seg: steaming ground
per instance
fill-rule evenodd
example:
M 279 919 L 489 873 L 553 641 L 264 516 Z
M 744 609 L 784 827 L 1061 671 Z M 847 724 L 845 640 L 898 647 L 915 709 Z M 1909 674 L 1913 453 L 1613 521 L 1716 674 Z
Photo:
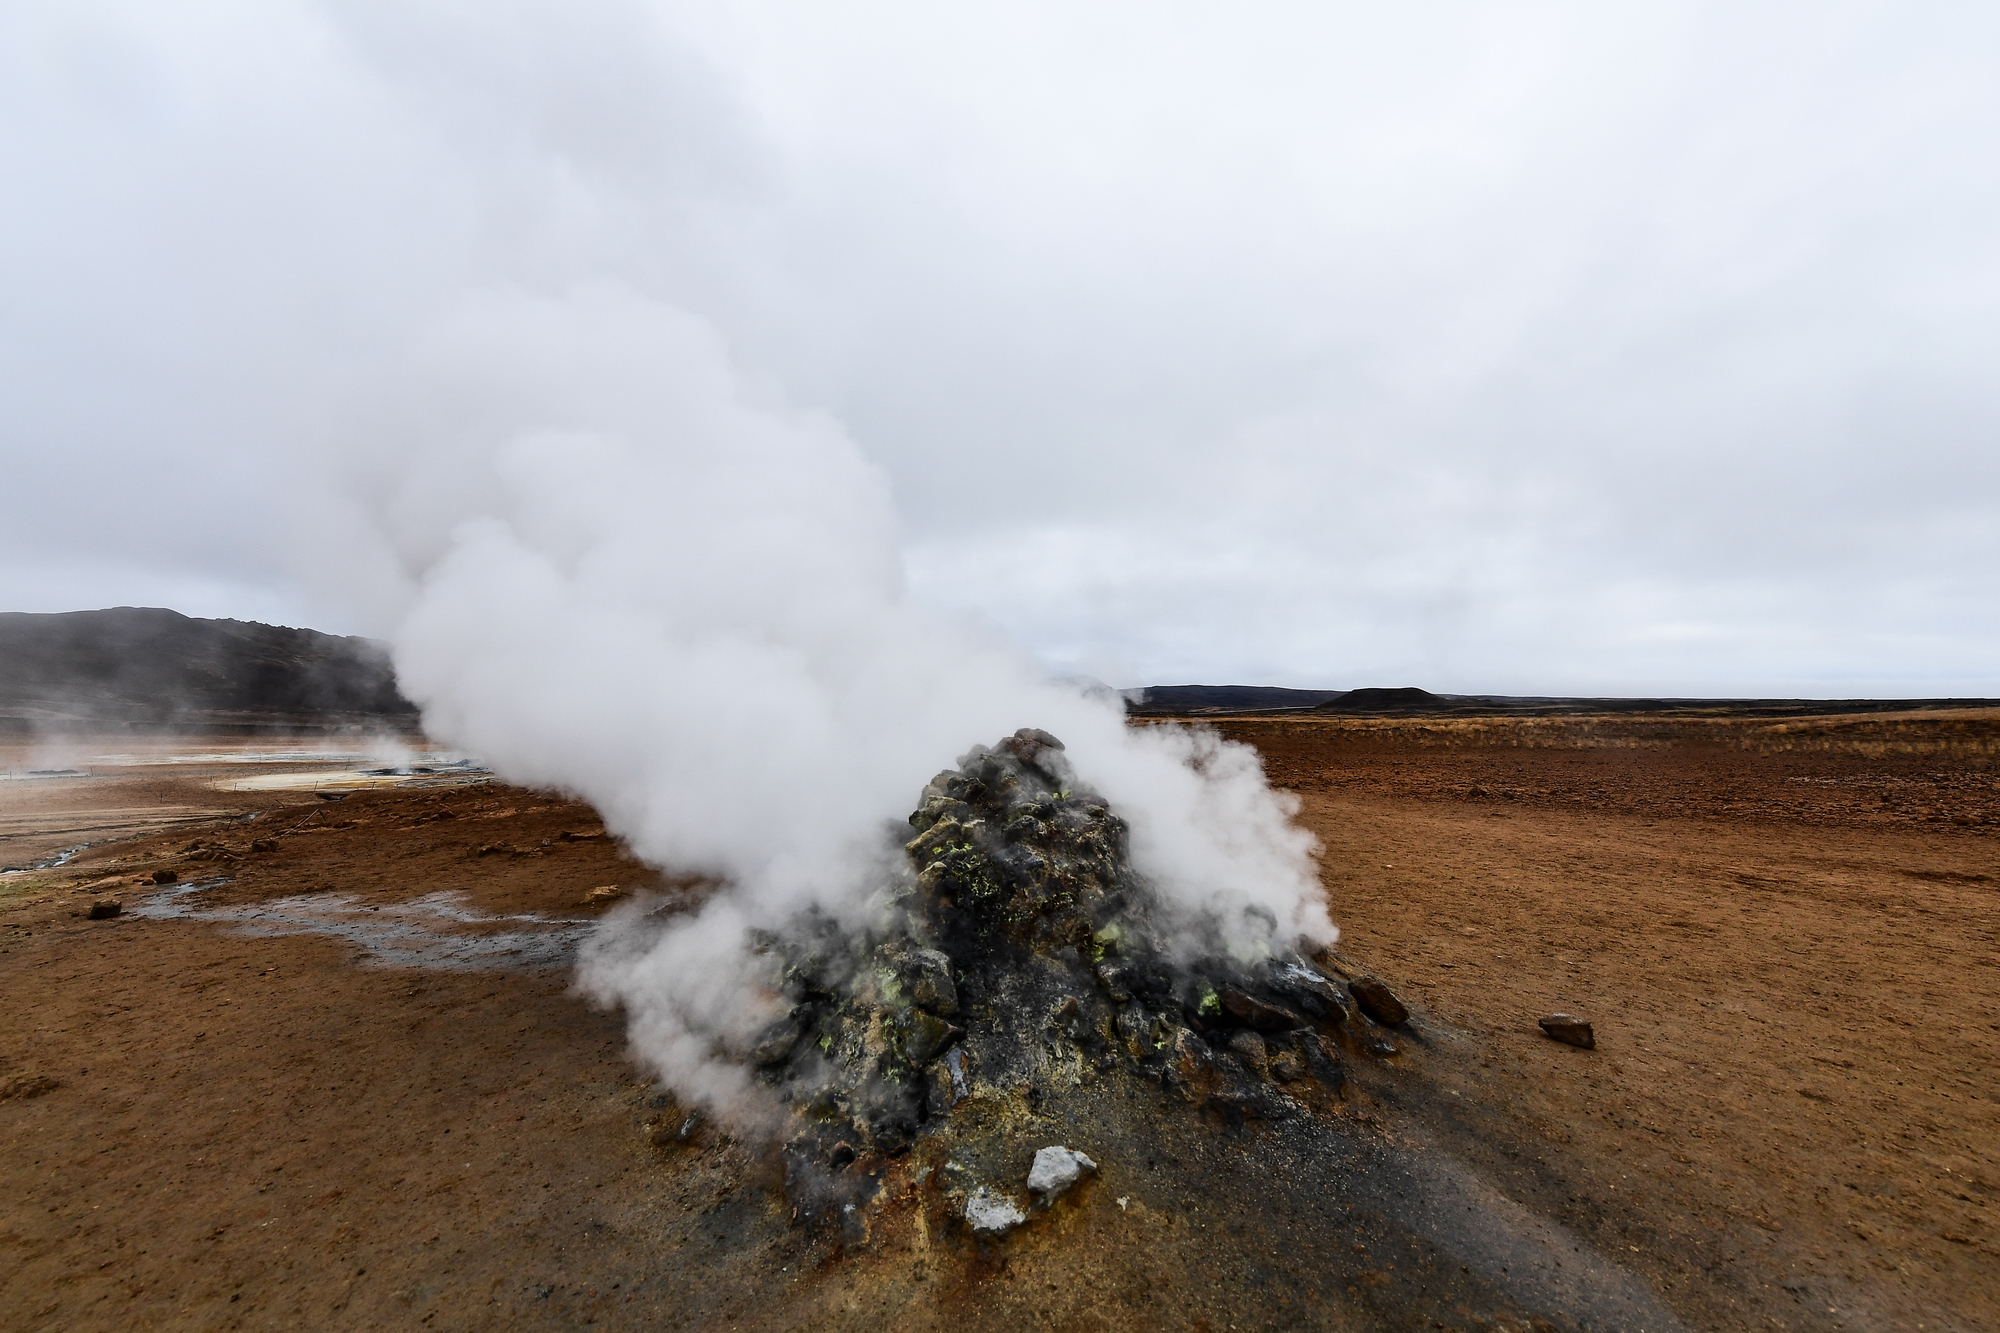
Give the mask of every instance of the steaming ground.
M 235 922 L 75 917 L 113 871 L 128 905 L 152 893 L 129 882 L 156 864 L 227 878 L 216 904 L 254 910 L 329 891 L 389 915 L 443 892 L 479 916 L 597 917 L 590 890 L 613 883 L 699 899 L 623 856 L 588 807 L 503 786 L 373 791 L 323 803 L 304 792 L 216 793 L 213 770 L 108 773 L 69 802 L 0 811 L 74 821 L 79 801 L 217 812 L 207 824 L 92 848 L 59 870 L 1 880 L 0 993 L 16 1018 L 0 1039 L 0 1280 L 19 1328 L 316 1327 L 805 1327 L 1494 1327 L 1533 1311 L 1444 1301 L 1407 1213 L 1453 1195 L 1519 1214 L 1518 1236 L 1573 1235 L 1692 1328 L 1984 1328 L 1996 1323 L 1995 1012 L 1994 718 L 1759 729 L 1629 722 L 1436 729 L 1421 723 L 1239 723 L 1322 843 L 1346 932 L 1341 948 L 1415 999 L 1421 1035 L 1388 1065 L 1353 1064 L 1345 1155 L 1299 1158 L 1282 1131 L 1190 1133 L 1184 1107 L 1140 1099 L 1058 1132 L 1102 1164 L 1070 1206 L 987 1252 L 949 1239 L 838 1262 L 787 1222 L 773 1168 L 738 1143 L 673 1139 L 682 1116 L 639 1082 L 619 1019 L 576 998 L 566 970 L 500 960 L 485 971 L 385 968 L 336 935 L 241 936 Z M 1596 1019 L 1600 1049 L 1582 1053 L 1540 1039 L 1531 1020 L 1558 1006 Z M 271 851 L 220 862 L 173 854 L 197 841 L 237 849 L 278 821 L 312 820 Z

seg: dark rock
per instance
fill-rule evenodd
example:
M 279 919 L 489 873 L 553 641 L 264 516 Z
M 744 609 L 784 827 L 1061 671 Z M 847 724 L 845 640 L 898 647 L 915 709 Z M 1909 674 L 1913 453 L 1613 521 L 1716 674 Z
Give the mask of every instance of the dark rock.
M 88 919 L 95 920 L 111 919 L 122 914 L 122 906 L 117 900 L 105 899 L 93 903 L 87 913 Z
M 251 840 L 248 849 L 252 854 L 263 854 L 276 851 L 278 846 L 277 839 L 269 837 L 264 837 Z
M 1314 1076 L 1331 1092 L 1338 1093 L 1345 1083 L 1346 1071 L 1339 1050 L 1331 1040 L 1324 1036 L 1317 1036 L 1303 1043 L 1304 1054 Z
M 1208 1045 L 1188 1029 L 1177 1029 L 1169 1044 L 1168 1080 L 1192 1101 L 1202 1101 L 1221 1090 L 1223 1081 Z
M 1271 1051 L 1267 1063 L 1266 1072 L 1271 1079 L 1280 1083 L 1291 1083 L 1306 1077 L 1308 1072 L 1306 1062 L 1294 1047 L 1287 1045 Z
M 930 1012 L 947 1018 L 957 1014 L 959 999 L 951 974 L 949 957 L 940 951 L 931 949 L 914 949 L 910 951 L 906 972 L 906 984 L 913 1002 Z
M 345 799 L 349 793 L 345 792 L 316 791 L 313 795 L 324 801 L 339 801 Z
M 1298 1015 L 1280 1006 L 1268 1003 L 1233 987 L 1225 987 L 1219 993 L 1220 1006 L 1223 1012 L 1237 1023 L 1264 1031 L 1288 1031 L 1305 1025 Z
M 1407 1008 L 1386 984 L 1374 977 L 1364 976 L 1356 978 L 1348 983 L 1349 992 L 1362 1012 L 1379 1023 L 1392 1026 L 1406 1023 L 1410 1015 Z
M 1555 1040 L 1582 1049 L 1595 1049 L 1594 1033 L 1591 1023 L 1571 1015 L 1556 1012 L 1539 1020 L 1539 1025 L 1546 1035 Z
M 1133 994 L 1127 979 L 1127 969 L 1117 964 L 1100 962 L 1094 968 L 1098 980 L 1113 1003 L 1123 1005 L 1131 1002 Z
M 160 869 L 152 872 L 152 882 L 159 885 L 173 884 L 178 882 L 179 877 L 176 871 L 169 869 Z
M 788 1058 L 803 1032 L 803 1026 L 796 1016 L 789 1015 L 765 1029 L 749 1053 L 750 1063 L 761 1067 L 777 1064 Z
M 1266 1075 L 1269 1055 L 1264 1039 L 1253 1031 L 1240 1030 L 1231 1035 L 1227 1044 L 1230 1051 L 1238 1057 L 1251 1072 L 1261 1077 Z
M 891 1026 L 905 1060 L 914 1065 L 927 1064 L 939 1054 L 960 1031 L 942 1019 L 920 1010 L 914 1010 Z
M 1332 980 L 1315 969 L 1297 962 L 1273 966 L 1268 977 L 1271 986 L 1291 1000 L 1301 1012 L 1324 1022 L 1343 1023 L 1349 1018 L 1349 1002 L 1346 996 Z

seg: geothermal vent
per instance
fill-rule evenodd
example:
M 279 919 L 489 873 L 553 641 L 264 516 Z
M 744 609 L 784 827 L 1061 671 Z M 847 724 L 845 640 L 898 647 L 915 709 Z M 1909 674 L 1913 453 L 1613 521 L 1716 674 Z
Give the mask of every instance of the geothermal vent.
M 924 788 L 906 862 L 873 929 L 860 932 L 811 915 L 755 940 L 787 1010 L 742 1056 L 786 1110 L 785 1190 L 798 1222 L 836 1230 L 850 1245 L 866 1240 L 885 1212 L 904 1205 L 937 1223 L 992 1235 L 1029 1221 L 1092 1167 L 1096 1143 L 1038 1144 L 1051 1125 L 1051 1106 L 1111 1085 L 1150 1083 L 1225 1121 L 1296 1118 L 1329 1108 L 1344 1082 L 1342 1050 L 1390 1050 L 1354 1010 L 1397 1020 L 1364 980 L 1347 988 L 1279 942 L 1251 957 L 1231 956 L 1221 921 L 1168 904 L 1130 866 L 1125 825 L 1102 797 L 1080 784 L 1057 738 L 1026 728 L 992 748 L 978 747 Z

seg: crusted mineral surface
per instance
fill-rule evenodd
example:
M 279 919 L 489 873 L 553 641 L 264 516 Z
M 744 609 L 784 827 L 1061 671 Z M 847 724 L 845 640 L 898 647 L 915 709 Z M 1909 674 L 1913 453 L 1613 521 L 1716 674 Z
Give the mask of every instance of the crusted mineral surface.
M 1022 1136 L 1051 1103 L 1108 1080 L 1150 1084 L 1228 1122 L 1295 1117 L 1326 1108 L 1341 1092 L 1346 1031 L 1360 1025 L 1347 994 L 1320 966 L 1285 950 L 1244 959 L 1223 948 L 1222 922 L 1170 906 L 1129 865 L 1126 826 L 1101 796 L 1080 784 L 1056 737 L 1026 728 L 991 748 L 979 746 L 924 788 L 906 846 L 907 873 L 888 891 L 878 927 L 860 932 L 814 916 L 760 938 L 787 1011 L 760 1035 L 747 1057 L 792 1118 L 784 1153 L 786 1195 L 799 1222 L 839 1228 L 851 1244 L 868 1238 L 872 1214 L 886 1198 L 932 1197 L 946 1216 L 986 1219 L 990 1199 L 1022 1188 L 1035 1145 Z

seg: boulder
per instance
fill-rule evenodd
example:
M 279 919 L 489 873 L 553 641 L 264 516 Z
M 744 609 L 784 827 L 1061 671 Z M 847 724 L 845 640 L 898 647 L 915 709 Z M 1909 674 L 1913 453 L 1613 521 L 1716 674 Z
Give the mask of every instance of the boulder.
M 1268 1003 L 1233 987 L 1225 987 L 1219 992 L 1220 1008 L 1239 1024 L 1265 1031 L 1286 1031 L 1305 1026 L 1297 1014 L 1280 1006 Z
M 1348 990 L 1363 1013 L 1380 1023 L 1393 1026 L 1406 1023 L 1410 1015 L 1408 1009 L 1385 983 L 1371 976 L 1356 977 L 1348 983 Z
M 122 906 L 116 899 L 104 899 L 93 903 L 86 914 L 89 920 L 102 920 L 116 917 L 122 914 Z

